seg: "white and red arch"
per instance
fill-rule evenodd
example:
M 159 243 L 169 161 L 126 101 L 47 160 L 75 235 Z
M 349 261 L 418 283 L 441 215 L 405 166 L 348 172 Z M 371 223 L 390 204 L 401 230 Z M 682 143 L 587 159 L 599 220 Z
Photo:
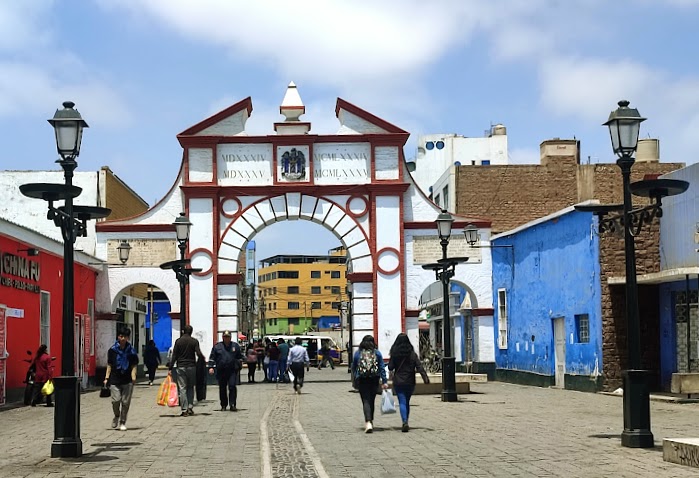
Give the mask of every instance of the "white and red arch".
M 364 334 L 373 334 L 382 350 L 387 351 L 398 333 L 406 331 L 417 339 L 418 302 L 422 291 L 435 280 L 433 272 L 424 270 L 413 262 L 413 239 L 418 236 L 434 236 L 438 208 L 422 194 L 413 182 L 405 166 L 403 147 L 408 137 L 407 132 L 341 99 L 337 100 L 336 113 L 341 127 L 335 135 L 309 135 L 310 124 L 292 120 L 275 124 L 276 136 L 246 136 L 244 124 L 252 111 L 252 100 L 247 98 L 177 135 L 184 152 L 178 179 L 164 199 L 144 214 L 128 219 L 101 223 L 97 225 L 98 256 L 106 258 L 106 242 L 113 239 L 175 238 L 172 221 L 184 210 L 193 224 L 187 255 L 202 272 L 192 276 L 187 293 L 189 321 L 205 347 L 214 344 L 222 330 L 238 330 L 238 288 L 243 279 L 238 273 L 238 260 L 248 241 L 266 227 L 278 221 L 305 220 L 319 224 L 331 231 L 348 250 L 348 280 L 352 282 L 353 341 L 356 345 Z M 169 279 L 154 267 L 127 267 L 109 270 L 98 286 L 98 309 L 111 307 L 116 294 L 127 283 L 157 282 L 148 280 L 152 273 L 162 289 L 176 290 L 177 284 L 171 271 Z M 474 290 L 474 307 L 491 307 L 490 256 L 484 252 L 480 263 L 457 266 L 456 278 Z M 299 180 L 285 180 L 280 173 L 280 153 L 292 147 L 302 151 L 308 159 L 306 175 Z M 326 177 L 329 166 L 334 174 L 355 167 L 343 176 Z M 230 169 L 224 157 L 233 158 L 240 171 Z M 469 220 L 482 228 L 489 229 L 489 221 Z M 174 312 L 180 312 L 176 297 L 169 295 Z M 461 218 L 453 227 L 463 227 L 467 221 Z M 283 104 L 281 110 L 302 108 Z M 355 168 L 365 159 L 366 168 Z

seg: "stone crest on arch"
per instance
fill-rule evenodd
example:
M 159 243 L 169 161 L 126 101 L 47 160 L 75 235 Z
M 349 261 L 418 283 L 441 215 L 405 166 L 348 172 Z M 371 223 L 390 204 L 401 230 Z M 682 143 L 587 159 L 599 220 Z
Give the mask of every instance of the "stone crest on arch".
M 283 152 L 281 158 L 281 174 L 283 179 L 294 181 L 306 179 L 306 157 L 303 152 L 294 148 L 292 148 Z

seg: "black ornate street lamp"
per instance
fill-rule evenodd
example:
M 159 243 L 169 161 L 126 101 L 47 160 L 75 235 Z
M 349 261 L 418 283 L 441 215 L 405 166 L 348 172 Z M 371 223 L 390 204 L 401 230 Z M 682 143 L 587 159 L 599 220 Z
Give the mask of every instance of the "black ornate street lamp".
M 468 257 L 447 258 L 447 251 L 454 219 L 446 210 L 442 210 L 436 220 L 442 253 L 442 258 L 435 263 L 426 264 L 422 266 L 423 269 L 435 271 L 436 278 L 443 284 L 443 347 L 442 370 L 442 392 L 441 397 L 443 402 L 454 402 L 458 400 L 456 389 L 455 366 L 455 358 L 452 351 L 452 341 L 451 320 L 449 298 L 449 289 L 450 279 L 455 275 L 455 265 L 468 261 Z
M 163 269 L 170 269 L 174 271 L 180 287 L 180 332 L 182 332 L 187 323 L 186 286 L 189 282 L 189 277 L 191 274 L 201 272 L 203 269 L 193 268 L 189 267 L 191 260 L 185 258 L 186 251 L 192 224 L 183 211 L 173 224 L 175 227 L 176 236 L 180 253 L 180 259 L 164 263 L 159 266 Z
M 619 108 L 610 113 L 608 121 L 604 123 L 609 129 L 614 153 L 619 157 L 617 164 L 621 169 L 623 184 L 623 205 L 593 205 L 575 206 L 576 210 L 592 212 L 599 216 L 599 233 L 624 231 L 626 273 L 625 281 L 626 291 L 626 304 L 625 311 L 628 330 L 628 369 L 623 372 L 623 401 L 624 429 L 621 436 L 621 446 L 637 448 L 650 448 L 654 446 L 654 441 L 650 426 L 650 403 L 648 377 L 648 371 L 641 369 L 641 349 L 634 235 L 639 234 L 644 224 L 650 224 L 654 218 L 662 216 L 662 197 L 683 193 L 690 186 L 686 181 L 666 179 L 646 180 L 630 183 L 631 170 L 635 160 L 633 155 L 636 151 L 640 125 L 645 119 L 641 117 L 637 109 L 629 108 L 629 101 L 618 101 Z M 651 204 L 642 207 L 634 208 L 632 202 L 632 194 L 651 198 Z
M 123 240 L 122 240 L 120 244 L 117 248 L 118 253 L 120 262 L 124 265 L 125 265 L 129 258 L 131 247 L 129 243 Z
M 53 118 L 47 121 L 54 127 L 58 152 L 61 158 L 56 161 L 63 168 L 65 180 L 63 184 L 35 183 L 21 185 L 20 190 L 24 196 L 46 200 L 48 204 L 47 218 L 55 223 L 61 230 L 64 246 L 61 376 L 54 379 L 55 392 L 54 439 L 51 449 L 51 457 L 78 457 L 82 455 L 82 443 L 80 437 L 80 394 L 78 378 L 75 374 L 74 293 L 74 243 L 77 237 L 87 235 L 87 220 L 107 217 L 111 213 L 110 209 L 92 206 L 73 206 L 73 199 L 81 194 L 82 189 L 72 184 L 74 174 L 80 149 L 83 129 L 88 126 L 74 106 L 73 102 L 63 102 L 63 109 L 57 110 Z M 56 207 L 53 203 L 62 199 L 65 205 Z

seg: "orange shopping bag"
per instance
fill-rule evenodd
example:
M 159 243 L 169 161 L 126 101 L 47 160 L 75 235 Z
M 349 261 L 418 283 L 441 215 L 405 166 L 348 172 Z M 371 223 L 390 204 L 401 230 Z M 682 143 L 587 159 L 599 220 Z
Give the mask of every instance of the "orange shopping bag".
M 177 384 L 171 381 L 169 385 L 169 389 L 168 393 L 167 404 L 170 407 L 175 407 L 179 405 Z
M 170 376 L 167 376 L 159 388 L 157 398 L 157 404 L 161 406 L 166 406 L 168 399 L 169 387 L 172 382 Z

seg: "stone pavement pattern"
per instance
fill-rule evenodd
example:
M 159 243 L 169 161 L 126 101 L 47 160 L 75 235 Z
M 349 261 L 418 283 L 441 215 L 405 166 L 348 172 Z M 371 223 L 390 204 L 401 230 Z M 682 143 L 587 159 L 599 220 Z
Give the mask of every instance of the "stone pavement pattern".
M 196 407 L 194 417 L 178 417 L 179 411 L 155 405 L 157 386 L 137 385 L 125 433 L 110 428 L 111 412 L 109 401 L 92 392 L 82 395 L 82 435 L 85 456 L 77 459 L 49 459 L 53 430 L 53 409 L 24 407 L 0 412 L 0 477 L 126 477 L 159 476 L 170 478 L 210 476 L 351 477 L 460 477 L 464 476 L 573 477 L 699 477 L 699 470 L 662 461 L 662 438 L 699 436 L 698 418 L 699 404 L 651 402 L 655 449 L 622 449 L 619 437 L 622 427 L 622 399 L 596 394 L 495 383 L 473 385 L 474 393 L 463 397 L 459 403 L 443 403 L 434 395 L 412 397 L 411 433 L 400 433 L 400 415 L 375 416 L 375 433 L 365 435 L 359 394 L 351 392 L 345 368 L 309 372 L 302 395 L 294 395 L 290 385 L 262 384 L 239 386 L 238 412 L 219 411 L 217 387 L 209 386 L 208 399 Z

